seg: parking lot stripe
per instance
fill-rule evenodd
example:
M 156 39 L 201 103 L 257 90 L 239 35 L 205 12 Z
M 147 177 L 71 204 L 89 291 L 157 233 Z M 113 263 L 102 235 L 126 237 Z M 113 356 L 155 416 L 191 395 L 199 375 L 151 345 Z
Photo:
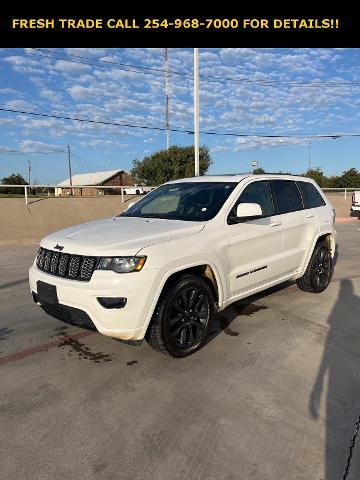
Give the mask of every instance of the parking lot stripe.
M 46 351 L 51 348 L 58 346 L 69 340 L 73 340 L 85 337 L 96 333 L 92 331 L 84 331 L 86 332 L 81 332 L 71 335 L 66 336 L 62 336 L 57 339 L 56 340 L 38 345 L 3 357 L 0 357 L 0 366 L 15 362 L 22 359 L 40 352 L 42 351 Z

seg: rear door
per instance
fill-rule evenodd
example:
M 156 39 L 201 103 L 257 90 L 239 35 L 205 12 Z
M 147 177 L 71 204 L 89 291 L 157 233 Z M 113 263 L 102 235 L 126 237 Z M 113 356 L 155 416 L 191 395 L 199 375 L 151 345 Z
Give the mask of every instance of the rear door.
M 270 181 L 276 204 L 277 218 L 281 224 L 284 235 L 284 273 L 288 274 L 300 269 L 308 253 L 309 245 L 312 245 L 314 236 L 319 230 L 317 219 L 312 209 L 304 209 L 301 193 L 295 181 L 291 180 L 279 180 Z
M 271 190 L 268 181 L 254 181 L 245 187 L 232 209 L 228 217 L 227 233 L 229 240 L 229 268 L 228 285 L 230 297 L 234 296 L 282 276 L 283 272 L 283 233 L 280 223 L 274 215 L 274 205 Z M 235 216 L 236 208 L 239 203 L 257 203 L 261 206 L 263 214 L 261 218 L 237 222 Z
M 310 212 L 314 215 L 318 223 L 319 231 L 324 233 L 328 232 L 333 220 L 333 212 L 331 206 L 326 204 L 324 199 L 316 187 L 311 182 L 299 181 L 297 184 L 301 192 L 305 211 Z

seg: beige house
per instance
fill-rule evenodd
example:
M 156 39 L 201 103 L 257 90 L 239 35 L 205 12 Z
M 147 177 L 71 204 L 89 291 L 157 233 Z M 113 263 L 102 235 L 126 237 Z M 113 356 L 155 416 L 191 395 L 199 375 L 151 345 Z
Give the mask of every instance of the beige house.
M 109 189 L 95 188 L 98 186 L 128 186 L 133 184 L 134 182 L 133 178 L 126 172 L 122 170 L 110 170 L 112 171 L 96 172 L 83 174 L 79 174 L 72 176 L 72 187 L 70 184 L 70 179 L 65 180 L 57 185 L 55 189 L 55 196 L 69 196 L 73 191 L 73 195 L 78 196 L 87 196 L 110 195 L 121 194 L 121 189 Z M 91 188 L 81 188 L 84 186 L 87 186 Z

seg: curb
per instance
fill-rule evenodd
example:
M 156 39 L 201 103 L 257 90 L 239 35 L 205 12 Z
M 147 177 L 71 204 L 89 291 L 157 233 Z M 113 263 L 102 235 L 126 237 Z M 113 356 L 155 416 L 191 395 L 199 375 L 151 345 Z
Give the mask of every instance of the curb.
M 346 218 L 337 218 L 335 219 L 335 223 L 354 223 L 359 222 L 359 218 L 355 217 L 350 218 L 344 217 Z

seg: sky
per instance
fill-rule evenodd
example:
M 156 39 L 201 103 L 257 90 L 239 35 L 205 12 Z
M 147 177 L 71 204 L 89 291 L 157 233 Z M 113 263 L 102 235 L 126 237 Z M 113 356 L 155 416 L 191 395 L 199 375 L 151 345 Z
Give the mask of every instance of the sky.
M 83 48 L 47 49 L 9 49 L 0 49 L 0 108 L 19 110 L 26 113 L 0 111 L 0 178 L 19 171 L 25 177 L 30 160 L 32 180 L 39 184 L 55 184 L 68 178 L 67 143 L 71 146 L 73 174 L 118 169 L 130 170 L 134 159 L 142 160 L 146 156 L 166 147 L 166 132 L 150 128 L 165 128 L 164 49 L 129 48 L 123 49 Z M 275 49 L 221 48 L 217 49 L 199 49 L 200 91 L 200 132 L 241 134 L 247 136 L 233 136 L 200 134 L 200 143 L 209 147 L 213 161 L 208 174 L 249 172 L 254 161 L 267 171 L 301 173 L 312 167 L 320 166 L 327 175 L 336 175 L 351 167 L 360 168 L 360 137 L 322 138 L 317 135 L 360 134 L 360 49 Z M 169 48 L 168 53 L 170 120 L 170 128 L 193 131 L 193 50 Z M 185 132 L 170 132 L 171 145 L 189 145 L 193 143 L 193 135 Z M 40 115 L 65 116 L 91 120 L 84 122 L 48 117 Z M 92 120 L 119 124 L 111 125 L 91 123 Z M 148 128 L 124 127 L 124 123 Z M 279 135 L 272 138 L 265 135 Z

